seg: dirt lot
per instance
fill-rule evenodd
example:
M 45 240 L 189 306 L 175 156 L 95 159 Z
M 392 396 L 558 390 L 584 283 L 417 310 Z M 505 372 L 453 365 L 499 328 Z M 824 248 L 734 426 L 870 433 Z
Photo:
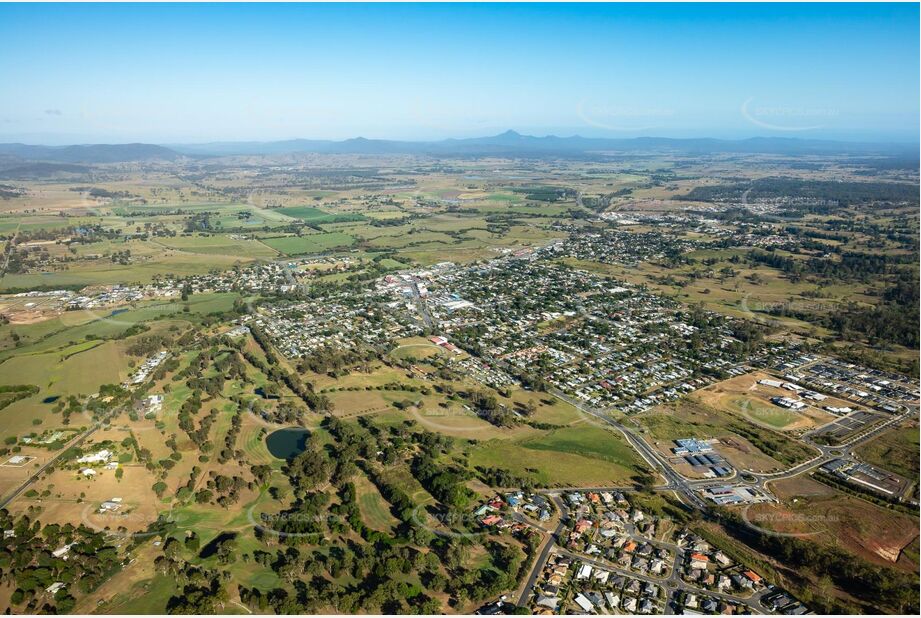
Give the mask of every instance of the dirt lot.
M 7 496 L 22 484 L 35 470 L 49 461 L 55 453 L 45 448 L 33 447 L 23 447 L 20 452 L 7 455 L 0 457 L 0 472 L 0 496 Z M 15 455 L 34 458 L 19 465 L 4 465 Z
M 14 514 L 22 514 L 31 509 L 40 509 L 39 518 L 45 523 L 82 523 L 93 528 L 114 530 L 123 529 L 132 532 L 143 530 L 157 519 L 158 513 L 166 508 L 150 488 L 157 480 L 145 467 L 136 465 L 123 466 L 123 478 L 119 481 L 112 470 L 100 470 L 96 478 L 88 479 L 80 477 L 76 470 L 60 469 L 36 482 L 31 488 L 40 494 L 36 496 L 21 495 L 7 507 Z M 113 498 L 122 498 L 122 505 L 116 512 L 98 513 L 100 504 Z
M 724 436 L 712 444 L 714 452 L 722 456 L 735 470 L 775 471 L 781 468 L 776 461 L 765 455 L 748 441 L 741 437 L 733 435 L 731 436 Z M 673 442 L 656 441 L 655 445 L 658 450 L 671 461 L 673 466 L 679 473 L 688 478 L 704 478 L 704 474 L 695 472 L 694 467 L 687 463 L 684 458 L 675 456 L 670 449 L 676 446 Z
M 750 507 L 747 514 L 758 526 L 783 533 L 800 535 L 820 543 L 840 545 L 857 555 L 878 564 L 892 565 L 914 572 L 918 571 L 917 561 L 911 562 L 900 559 L 902 551 L 916 540 L 919 534 L 917 518 L 896 512 L 841 493 L 806 476 L 772 482 L 771 487 L 782 504 L 763 504 Z

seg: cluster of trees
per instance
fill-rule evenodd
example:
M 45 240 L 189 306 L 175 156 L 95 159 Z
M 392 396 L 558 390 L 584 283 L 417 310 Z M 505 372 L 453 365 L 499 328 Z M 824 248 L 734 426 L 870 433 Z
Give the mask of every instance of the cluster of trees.
M 865 342 L 874 346 L 897 344 L 910 348 L 917 348 L 919 344 L 918 322 L 919 318 L 919 288 L 917 273 L 902 272 L 894 284 L 884 290 L 879 303 L 873 307 L 849 303 L 826 312 L 821 312 L 797 309 L 791 302 L 773 307 L 767 312 L 771 315 L 781 317 L 793 317 L 819 325 L 834 331 L 839 338 L 849 341 Z
M 827 325 L 846 339 L 855 340 L 864 339 L 873 345 L 899 344 L 912 349 L 919 348 L 919 283 L 917 272 L 902 276 L 891 286 L 884 291 L 880 304 L 873 307 L 863 307 L 851 304 L 833 312 L 827 319 Z
M 518 193 L 524 193 L 526 199 L 538 201 L 554 202 L 568 199 L 575 198 L 576 191 L 572 189 L 560 187 L 540 186 L 535 187 L 513 188 L 513 192 Z
M 251 329 L 251 334 L 263 351 L 266 361 L 262 360 L 253 354 L 244 352 L 246 359 L 265 374 L 273 381 L 279 381 L 283 383 L 304 402 L 311 411 L 322 413 L 331 411 L 332 407 L 331 403 L 326 396 L 315 392 L 312 384 L 304 383 L 298 375 L 286 371 L 279 366 L 277 357 L 273 351 L 271 342 L 265 334 L 258 327 L 254 326 Z
M 763 340 L 765 334 L 767 334 L 767 329 L 763 326 L 755 322 L 747 320 L 733 320 L 730 324 L 732 336 L 741 343 L 741 348 L 737 353 L 741 355 L 749 355 L 757 350 Z
M 852 341 L 867 341 L 871 346 L 897 344 L 916 350 L 919 346 L 919 334 L 918 330 L 919 316 L 918 298 L 914 302 L 908 305 L 901 305 L 894 303 L 888 303 L 872 307 L 862 307 L 855 304 L 849 304 L 824 318 L 813 317 L 811 321 L 827 325 L 845 339 Z
M 788 199 L 804 201 L 800 209 L 807 209 L 811 212 L 831 212 L 840 207 L 878 202 L 901 202 L 918 203 L 917 185 L 905 183 L 875 182 L 851 182 L 812 180 L 778 177 L 769 177 L 743 183 L 702 186 L 694 187 L 688 194 L 674 198 L 695 201 L 741 201 L 743 194 L 748 191 L 748 201 Z
M 81 525 L 43 524 L 26 516 L 15 519 L 5 510 L 0 510 L 0 529 L 13 531 L 13 535 L 0 539 L 0 582 L 12 588 L 10 603 L 17 613 L 70 613 L 76 602 L 75 594 L 86 594 L 93 591 L 121 568 L 121 559 L 116 548 L 109 543 L 106 535 Z M 45 589 L 55 582 L 63 582 L 67 584 L 52 597 L 45 595 Z M 69 547 L 66 557 L 55 557 L 51 553 L 65 546 Z
M 798 281 L 806 275 L 812 275 L 831 280 L 869 282 L 881 276 L 900 275 L 906 267 L 914 262 L 915 256 L 908 255 L 856 252 L 843 252 L 838 259 L 813 257 L 806 259 L 798 259 L 786 256 L 776 252 L 759 250 L 751 250 L 745 256 L 751 264 L 762 264 L 782 271 L 793 281 Z
M 0 387 L 0 411 L 15 402 L 34 395 L 38 393 L 40 389 L 34 385 L 5 385 Z M 61 409 L 63 409 L 63 400 L 61 403 Z
M 218 462 L 222 464 L 230 460 L 235 458 L 242 463 L 244 458 L 242 450 L 236 449 L 236 443 L 242 426 L 243 418 L 243 406 L 237 401 L 237 408 L 232 417 L 230 427 L 224 438 L 224 447 L 218 455 Z
M 301 372 L 328 373 L 333 377 L 337 377 L 349 369 L 357 365 L 361 366 L 367 371 L 369 362 L 379 357 L 374 350 L 356 348 L 348 349 L 322 348 L 313 352 L 299 361 L 297 369 Z
M 180 408 L 177 417 L 179 426 L 197 446 L 199 450 L 203 453 L 210 451 L 211 447 L 208 441 L 208 436 L 212 425 L 217 417 L 217 410 L 213 409 L 202 419 L 198 428 L 195 427 L 195 422 L 194 418 L 200 410 L 202 405 L 200 391 L 194 390 Z
M 333 464 L 315 434 L 306 439 L 303 451 L 288 462 L 283 469 L 293 487 L 300 491 L 305 491 L 313 489 L 328 481 L 333 468 Z
M 206 483 L 206 487 L 198 491 L 195 496 L 196 501 L 201 503 L 213 501 L 214 495 L 218 495 L 216 502 L 222 507 L 227 508 L 240 500 L 240 492 L 245 488 L 251 487 L 251 484 L 241 477 L 236 475 L 232 476 L 223 475 L 212 471 L 209 478 Z
M 519 488 L 528 493 L 535 485 L 535 479 L 528 477 L 519 476 L 506 469 L 487 467 L 489 468 L 479 467 L 476 470 L 482 482 L 492 487 L 501 488 Z
M 439 463 L 432 457 L 426 454 L 421 454 L 413 459 L 411 467 L 413 474 L 430 494 L 447 507 L 459 510 L 466 508 L 474 495 L 464 484 L 471 476 L 468 470 L 456 467 L 450 467 Z
M 850 341 L 865 342 L 874 346 L 897 344 L 916 349 L 919 344 L 918 322 L 919 318 L 919 282 L 917 269 L 908 266 L 916 260 L 916 255 L 877 254 L 857 252 L 844 252 L 839 260 L 816 258 L 800 260 L 770 252 L 752 251 L 748 253 L 748 260 L 782 270 L 794 281 L 807 274 L 835 280 L 869 282 L 884 278 L 893 282 L 883 292 L 878 305 L 868 306 L 849 303 L 828 311 L 800 310 L 790 303 L 770 308 L 769 314 L 782 317 L 788 316 L 817 324 L 834 331 L 839 338 Z
M 479 390 L 461 391 L 459 394 L 465 397 L 479 416 L 488 422 L 498 427 L 511 427 L 519 424 L 519 417 L 506 407 L 499 404 L 497 399 L 493 394 Z
M 272 423 L 281 424 L 302 424 L 307 413 L 306 408 L 291 401 L 283 401 L 273 408 L 265 409 L 256 402 L 253 408 L 253 412 Z
M 226 571 L 218 571 L 195 565 L 173 556 L 178 552 L 178 543 L 171 544 L 168 540 L 164 545 L 164 555 L 157 557 L 154 564 L 158 572 L 167 575 L 176 582 L 180 592 L 169 599 L 167 603 L 167 613 L 172 615 L 211 614 L 219 614 L 230 598 L 227 585 L 231 579 L 231 574 Z
M 441 604 L 418 587 L 399 580 L 395 576 L 421 572 L 426 580 L 431 580 L 430 574 L 439 574 L 438 559 L 434 554 L 426 554 L 410 547 L 377 546 L 366 544 L 347 543 L 341 546 L 332 546 L 328 554 L 299 552 L 296 547 L 259 557 L 293 587 L 292 591 L 280 587 L 267 591 L 240 586 L 241 600 L 255 610 L 279 613 L 318 613 L 323 608 L 332 608 L 342 613 L 354 613 L 376 607 L 384 614 L 441 614 Z M 341 585 L 322 576 L 324 570 L 336 578 L 347 575 L 357 580 L 357 584 Z M 310 579 L 306 581 L 299 579 L 305 575 Z
M 185 233 L 204 232 L 212 231 L 213 227 L 211 220 L 212 213 L 208 212 L 203 212 L 199 213 L 193 214 L 187 218 L 184 227 Z

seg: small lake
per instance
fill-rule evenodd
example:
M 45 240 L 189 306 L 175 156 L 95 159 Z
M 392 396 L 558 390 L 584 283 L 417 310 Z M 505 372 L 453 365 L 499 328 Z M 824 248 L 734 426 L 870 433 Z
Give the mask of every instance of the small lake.
M 305 450 L 306 442 L 311 433 L 308 430 L 301 428 L 285 428 L 273 432 L 266 437 L 266 445 L 270 453 L 275 457 L 282 459 L 291 459 Z

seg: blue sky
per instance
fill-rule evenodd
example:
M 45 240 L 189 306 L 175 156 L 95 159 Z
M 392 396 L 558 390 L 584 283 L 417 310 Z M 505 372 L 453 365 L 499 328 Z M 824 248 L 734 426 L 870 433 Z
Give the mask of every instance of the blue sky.
M 51 143 L 118 141 L 176 142 L 364 137 L 418 139 L 484 135 L 511 129 L 534 134 L 641 135 L 740 137 L 763 135 L 868 140 L 917 140 L 919 128 L 919 9 L 917 4 L 727 5 L 709 4 L 593 5 L 241 5 L 18 5 L 2 4 L 0 10 L 0 140 Z

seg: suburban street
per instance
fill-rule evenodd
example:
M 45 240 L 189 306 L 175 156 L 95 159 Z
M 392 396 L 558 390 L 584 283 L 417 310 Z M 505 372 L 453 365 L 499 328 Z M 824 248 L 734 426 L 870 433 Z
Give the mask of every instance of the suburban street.
M 771 591 L 763 590 L 746 599 L 719 592 L 701 589 L 681 580 L 677 566 L 684 562 L 684 550 L 676 545 L 632 535 L 635 540 L 640 539 L 668 549 L 676 554 L 667 578 L 659 578 L 622 569 L 602 559 L 593 558 L 572 552 L 556 545 L 566 527 L 566 518 L 561 516 L 560 522 L 553 533 L 522 518 L 518 519 L 539 530 L 547 536 L 518 599 L 518 606 L 526 606 L 550 554 L 557 553 L 623 575 L 662 586 L 666 589 L 668 601 L 666 611 L 674 610 L 672 597 L 680 590 L 707 595 L 721 599 L 746 603 L 755 613 L 768 614 L 760 599 Z M 709 486 L 726 485 L 728 479 L 688 479 L 677 473 L 661 455 L 640 436 L 602 411 L 592 409 L 558 392 L 551 392 L 555 397 L 572 405 L 582 412 L 618 430 L 643 459 L 666 480 L 666 484 L 653 488 L 658 491 L 672 490 L 687 500 L 687 505 L 699 510 L 706 510 L 709 506 L 697 492 Z M 854 458 L 853 449 L 879 435 L 892 425 L 899 423 L 913 415 L 915 411 L 909 410 L 882 423 L 837 446 L 818 445 L 809 439 L 809 433 L 802 440 L 818 450 L 817 456 L 781 472 L 773 473 L 761 473 L 745 472 L 755 478 L 753 483 L 742 483 L 769 492 L 766 486 L 770 482 L 794 477 L 814 469 L 836 458 Z M 566 513 L 566 507 L 559 496 L 567 491 L 597 492 L 604 491 L 625 491 L 616 487 L 577 488 L 545 490 L 540 492 L 550 497 L 561 514 Z

